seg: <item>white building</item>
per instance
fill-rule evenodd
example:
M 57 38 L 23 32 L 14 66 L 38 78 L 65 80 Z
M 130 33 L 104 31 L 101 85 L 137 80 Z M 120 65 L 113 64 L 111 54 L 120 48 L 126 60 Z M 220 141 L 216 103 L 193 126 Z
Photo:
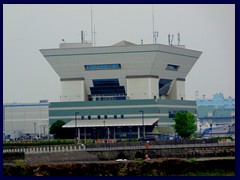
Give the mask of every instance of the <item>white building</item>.
M 185 79 L 187 75 L 200 56 L 202 52 L 173 46 L 157 44 L 137 45 L 126 41 L 122 41 L 111 46 L 95 47 L 91 47 L 91 44 L 73 43 L 64 43 L 60 44 L 60 48 L 54 49 L 45 49 L 39 50 L 43 55 L 59 76 L 60 78 L 62 90 L 61 101 L 88 101 L 95 100 L 118 99 L 126 99 L 130 100 L 141 99 L 166 99 L 185 100 Z
M 25 134 L 29 134 L 46 135 L 48 134 L 49 124 L 49 113 L 48 108 L 49 104 L 45 102 L 46 103 L 16 104 L 4 104 L 3 107 L 3 132 L 4 130 L 6 134 L 11 131 L 20 131 Z

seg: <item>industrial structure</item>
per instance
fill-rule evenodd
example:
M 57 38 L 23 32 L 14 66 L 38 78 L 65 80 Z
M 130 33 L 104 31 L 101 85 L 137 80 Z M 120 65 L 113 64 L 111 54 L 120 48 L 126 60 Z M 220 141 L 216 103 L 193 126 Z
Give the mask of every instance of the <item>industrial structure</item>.
M 217 93 L 215 94 L 214 94 L 212 99 L 206 99 L 204 95 L 202 99 L 198 98 L 196 99 L 197 107 L 197 111 L 198 123 L 200 127 L 198 127 L 200 131 L 204 134 L 212 134 L 216 136 L 230 134 L 235 134 L 235 99 L 230 97 L 225 99 L 222 93 Z M 207 128 L 204 130 L 205 125 Z
M 3 136 L 5 137 L 9 137 L 9 139 L 15 139 L 20 137 L 25 134 L 28 134 L 41 136 L 41 135 L 45 136 L 48 134 L 49 124 L 49 114 L 48 107 L 49 105 L 47 100 L 42 100 L 38 103 L 29 103 L 21 104 L 17 103 L 9 104 L 4 104 L 3 107 Z
M 178 46 L 155 44 L 145 44 L 137 45 L 127 41 L 122 41 L 111 46 L 92 47 L 90 43 L 61 43 L 59 48 L 53 49 L 41 49 L 40 51 L 58 75 L 60 79 L 62 91 L 60 102 L 51 102 L 49 105 L 49 123 L 51 124 L 59 120 L 66 121 L 65 128 L 71 128 L 76 130 L 76 138 L 108 139 L 125 138 L 139 138 L 152 133 L 154 126 L 166 127 L 174 125 L 173 117 L 176 111 L 187 111 L 196 115 L 196 101 L 185 101 L 185 78 L 202 53 L 203 52 L 187 49 L 183 46 Z

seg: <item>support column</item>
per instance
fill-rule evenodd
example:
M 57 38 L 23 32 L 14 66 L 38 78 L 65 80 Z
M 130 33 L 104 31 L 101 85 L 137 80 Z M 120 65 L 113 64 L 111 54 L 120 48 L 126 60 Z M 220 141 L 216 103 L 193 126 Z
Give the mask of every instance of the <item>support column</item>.
M 113 128 L 114 132 L 114 143 L 116 138 L 115 131 L 115 127 L 113 127 L 114 129 Z
M 78 140 L 79 142 L 81 138 L 80 137 L 80 126 L 78 129 Z
M 138 127 L 138 139 L 140 139 L 140 127 Z
M 84 127 L 84 132 L 85 144 L 86 142 L 86 127 Z

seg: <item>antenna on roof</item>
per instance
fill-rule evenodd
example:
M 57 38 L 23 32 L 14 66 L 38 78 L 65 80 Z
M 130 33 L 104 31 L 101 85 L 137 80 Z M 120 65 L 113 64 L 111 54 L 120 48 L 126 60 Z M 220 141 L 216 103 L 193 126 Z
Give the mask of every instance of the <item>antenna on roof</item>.
M 180 44 L 180 33 L 178 33 L 178 47 Z
M 195 92 L 195 99 L 199 99 L 199 91 L 197 89 Z
M 174 35 L 172 35 L 168 34 L 168 39 L 169 45 L 173 46 L 172 45 Z
M 81 34 L 81 42 L 84 43 L 84 33 L 82 29 Z
M 154 5 L 152 5 L 152 16 L 153 30 L 153 44 L 156 44 L 157 43 L 158 31 L 155 31 L 154 26 Z
M 96 35 L 95 26 L 94 24 L 94 28 L 93 35 L 94 41 L 93 46 L 96 46 Z
M 153 45 L 154 43 L 154 5 L 152 5 L 152 16 L 153 30 Z
M 91 40 L 93 44 L 93 24 L 92 11 L 92 3 L 91 6 Z

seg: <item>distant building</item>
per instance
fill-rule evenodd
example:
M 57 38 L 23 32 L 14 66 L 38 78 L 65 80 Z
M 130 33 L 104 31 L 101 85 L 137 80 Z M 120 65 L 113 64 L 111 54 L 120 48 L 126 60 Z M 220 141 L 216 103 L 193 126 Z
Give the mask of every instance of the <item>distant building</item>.
M 40 101 L 40 103 L 35 103 L 15 104 L 17 103 L 11 104 L 4 104 L 3 107 L 3 130 L 5 134 L 5 135 L 10 134 L 15 134 L 10 136 L 17 138 L 19 135 L 16 134 L 28 134 L 47 135 L 48 133 L 49 124 L 48 105 L 49 107 L 48 101 Z
M 226 98 L 225 99 L 222 93 L 217 93 L 213 95 L 213 99 L 198 99 L 196 100 L 197 106 L 197 115 L 199 120 L 203 123 L 207 121 L 208 123 L 213 124 L 231 124 L 235 123 L 235 99 L 231 98 L 232 97 Z

